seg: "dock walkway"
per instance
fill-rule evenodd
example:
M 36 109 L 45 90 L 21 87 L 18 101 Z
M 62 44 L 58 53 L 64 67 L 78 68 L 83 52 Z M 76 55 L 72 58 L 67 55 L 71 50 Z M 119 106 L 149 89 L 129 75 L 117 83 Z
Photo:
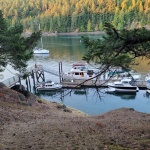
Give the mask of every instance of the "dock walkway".
M 95 83 L 95 80 L 89 80 L 85 82 L 85 80 L 73 80 L 73 82 L 67 81 L 62 81 L 61 85 L 62 84 L 64 88 L 81 88 L 82 86 L 87 87 L 108 87 L 107 84 L 115 81 L 119 81 L 117 80 L 108 80 L 110 81 L 106 80 L 97 80 Z M 146 82 L 144 80 L 140 80 L 136 82 L 136 84 L 139 88 L 140 89 L 146 89 Z
M 63 80 L 62 80 L 61 84 L 62 84 L 64 88 L 78 88 L 83 86 L 88 87 L 107 87 L 107 84 L 111 82 L 117 81 L 119 80 L 102 80 L 98 79 L 95 83 L 95 80 L 88 80 L 88 81 L 80 79 L 81 80 L 73 80 L 73 83 L 72 80 L 67 80 L 69 81 Z M 38 71 L 39 70 L 44 70 L 42 71 L 61 77 L 59 76 L 64 77 L 65 77 L 65 74 L 63 72 L 57 71 L 48 67 L 47 67 L 40 65 L 36 65 L 38 66 L 33 66 L 27 69 L 27 70 L 29 73 Z M 15 85 L 20 80 L 18 75 L 16 75 L 2 82 L 8 87 L 11 87 Z M 144 74 L 140 81 L 139 79 L 136 83 L 136 85 L 141 89 L 146 89 L 146 82 L 143 80 L 145 79 L 144 76 L 145 76 Z

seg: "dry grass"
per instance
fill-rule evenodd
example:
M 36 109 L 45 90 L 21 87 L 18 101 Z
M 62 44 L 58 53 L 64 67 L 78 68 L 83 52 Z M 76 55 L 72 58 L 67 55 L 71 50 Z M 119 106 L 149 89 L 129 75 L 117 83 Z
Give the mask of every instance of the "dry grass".
M 62 105 L 41 100 L 41 99 L 32 95 L 28 99 L 22 96 L 18 93 L 9 89 L 0 89 L 0 95 L 3 95 L 0 98 L 0 150 L 30 150 L 28 149 L 37 150 L 101 150 L 150 150 L 150 114 L 141 113 L 137 112 L 132 109 L 126 109 L 124 108 L 112 111 L 105 114 L 93 117 L 80 112 L 70 108 L 66 108 Z M 33 102 L 31 106 L 31 98 Z

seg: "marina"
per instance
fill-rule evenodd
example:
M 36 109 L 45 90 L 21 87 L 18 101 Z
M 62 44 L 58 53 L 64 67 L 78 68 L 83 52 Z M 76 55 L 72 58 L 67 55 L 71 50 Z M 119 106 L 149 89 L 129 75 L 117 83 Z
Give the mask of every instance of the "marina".
M 21 84 L 23 84 L 30 91 L 40 97 L 48 101 L 60 103 L 73 108 L 84 112 L 88 114 L 95 115 L 101 114 L 118 108 L 132 108 L 138 111 L 143 112 L 150 113 L 150 108 L 149 110 L 150 102 L 150 95 L 146 91 L 146 85 L 145 78 L 147 74 L 150 69 L 146 61 L 142 61 L 142 65 L 141 63 L 140 66 L 136 66 L 135 70 L 142 75 L 140 81 L 139 79 L 136 83 L 139 88 L 139 92 L 132 94 L 108 94 L 104 92 L 107 87 L 107 82 L 103 80 L 97 80 L 97 83 L 93 80 L 88 80 L 84 82 L 86 80 L 80 79 L 66 80 L 62 80 L 61 72 L 65 73 L 70 72 L 73 64 L 82 60 L 82 57 L 86 51 L 80 41 L 80 36 L 67 36 L 47 37 L 43 37 L 43 43 L 44 49 L 49 49 L 51 53 L 47 54 L 42 54 L 34 55 L 34 58 L 28 62 L 28 71 L 35 74 L 33 79 L 31 75 L 27 78 L 28 83 L 25 80 L 21 80 Z M 62 83 L 62 89 L 58 91 L 35 91 L 33 87 L 36 82 L 37 81 L 36 76 L 40 82 L 50 80 L 56 83 Z M 3 74 L 4 78 L 1 81 L 5 83 L 9 87 L 10 87 L 19 82 L 19 78 L 15 71 L 10 66 Z M 41 66 L 43 67 L 37 70 L 37 77 L 34 69 Z M 90 35 L 90 37 L 95 38 L 100 37 L 96 35 Z M 117 81 L 116 79 L 114 80 L 109 80 L 110 83 Z M 39 41 L 39 45 L 36 47 L 40 47 L 41 43 Z M 35 63 L 37 66 L 35 67 Z M 89 66 L 90 68 L 93 66 Z M 35 83 L 34 82 L 35 78 Z
M 33 79 L 38 81 L 40 77 L 41 78 L 42 78 L 41 82 L 44 81 L 45 81 L 44 72 L 46 72 L 50 74 L 52 74 L 59 77 L 63 88 L 79 88 L 84 86 L 87 87 L 108 87 L 108 83 L 111 83 L 116 81 L 120 81 L 120 79 L 108 79 L 104 80 L 100 79 L 94 80 L 89 78 L 81 79 L 72 79 L 68 78 L 67 80 L 64 80 L 63 77 L 66 79 L 66 75 L 63 73 L 61 69 L 64 69 L 60 67 L 62 67 L 62 63 L 63 62 L 59 63 L 59 70 L 55 70 L 47 67 L 43 67 L 43 66 L 38 64 L 37 66 L 35 63 L 35 65 L 29 68 L 28 67 L 28 72 L 30 72 L 30 74 L 34 74 L 35 73 L 36 75 L 32 75 L 32 77 L 35 76 L 36 79 Z M 3 81 L 3 82 L 6 86 L 10 87 L 14 85 L 19 82 L 20 82 L 21 79 L 17 75 L 8 79 Z M 146 75 L 142 75 L 140 79 L 135 82 L 136 86 L 137 86 L 141 89 L 146 89 L 146 83 L 145 79 Z M 35 82 L 34 80 L 33 82 Z

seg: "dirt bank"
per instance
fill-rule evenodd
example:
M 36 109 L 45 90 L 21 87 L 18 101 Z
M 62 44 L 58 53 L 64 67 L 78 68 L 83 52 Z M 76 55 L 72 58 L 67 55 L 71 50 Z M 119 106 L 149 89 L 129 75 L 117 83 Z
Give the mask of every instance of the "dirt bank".
M 96 116 L 89 116 L 73 109 L 68 108 L 62 105 L 55 103 L 51 103 L 44 101 L 32 94 L 28 94 L 27 97 L 13 90 L 7 88 L 3 86 L 0 86 L 0 150 L 42 150 L 40 149 L 47 150 L 150 150 L 150 114 L 141 113 L 137 112 L 132 109 L 126 109 L 124 108 L 112 111 L 102 115 Z

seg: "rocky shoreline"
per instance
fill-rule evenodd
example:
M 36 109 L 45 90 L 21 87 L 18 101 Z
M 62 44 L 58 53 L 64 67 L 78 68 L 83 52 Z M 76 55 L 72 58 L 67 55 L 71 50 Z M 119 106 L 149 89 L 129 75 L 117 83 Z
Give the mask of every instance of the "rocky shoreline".
M 90 116 L 85 114 L 81 112 L 56 103 L 48 102 L 39 98 L 31 93 L 26 96 L 14 90 L 8 89 L 4 84 L 0 84 L 0 149 L 3 150 L 30 150 L 28 149 L 37 150 L 80 150 L 145 150 L 150 150 L 150 114 L 143 113 L 137 112 L 131 108 L 129 109 L 125 108 L 114 110 L 104 114 L 96 116 Z

